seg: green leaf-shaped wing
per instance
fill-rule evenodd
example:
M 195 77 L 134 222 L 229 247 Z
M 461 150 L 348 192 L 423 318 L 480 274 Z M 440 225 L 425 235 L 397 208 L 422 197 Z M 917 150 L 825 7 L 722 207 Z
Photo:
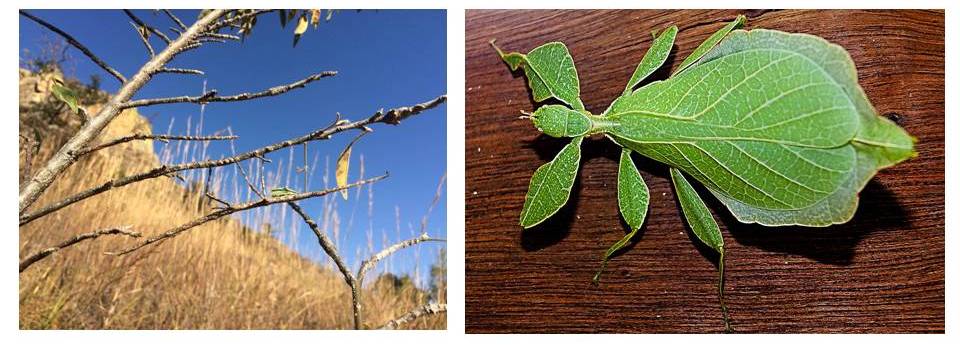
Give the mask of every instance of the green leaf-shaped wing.
M 625 246 L 636 234 L 643 223 L 648 210 L 649 198 L 649 190 L 630 156 L 632 151 L 628 149 L 623 149 L 620 157 L 618 175 L 618 202 L 620 211 L 624 219 L 630 228 L 630 232 L 609 248 L 603 256 L 600 269 L 594 277 L 594 283 L 598 282 L 601 274 L 607 262 L 612 255 Z
M 891 166 L 915 155 L 913 138 L 893 122 L 878 115 L 857 81 L 857 74 L 853 61 L 842 47 L 830 44 L 821 38 L 810 35 L 787 34 L 783 32 L 759 29 L 748 31 L 735 31 L 719 46 L 704 57 L 702 63 L 747 50 L 762 48 L 792 49 L 819 66 L 842 87 L 856 109 L 859 120 L 859 130 L 846 148 L 855 152 L 854 169 L 835 192 L 811 206 L 795 210 L 773 210 L 755 207 L 744 203 L 714 188 L 710 188 L 711 192 L 721 200 L 741 222 L 777 226 L 786 225 L 827 226 L 846 222 L 852 218 L 858 206 L 858 193 L 879 170 Z
M 526 55 L 518 53 L 503 53 L 491 40 L 491 43 L 503 60 L 510 66 L 512 71 L 522 67 L 525 73 L 535 101 L 541 102 L 550 98 L 554 98 L 566 104 L 576 110 L 585 110 L 579 97 L 580 91 L 578 75 L 573 60 L 566 46 L 559 42 L 551 42 L 535 48 Z
M 800 53 L 789 49 L 758 47 L 705 61 L 674 78 L 646 85 L 632 94 L 620 97 L 610 107 L 605 118 L 620 124 L 608 130 L 618 142 L 647 156 L 682 170 L 707 186 L 753 207 L 775 210 L 794 210 L 808 207 L 824 199 L 840 187 L 853 171 L 855 151 L 847 145 L 858 132 L 860 120 L 854 102 L 844 90 L 819 64 Z
M 584 137 L 577 137 L 564 147 L 553 160 L 538 168 L 532 177 L 520 217 L 520 225 L 524 228 L 532 227 L 542 222 L 557 212 L 567 201 L 574 183 L 581 156 L 581 143 Z
M 677 26 L 671 26 L 662 32 L 654 41 L 641 60 L 630 79 L 624 91 L 624 94 L 630 93 L 633 88 L 663 65 L 667 59 L 672 48 L 678 31 Z

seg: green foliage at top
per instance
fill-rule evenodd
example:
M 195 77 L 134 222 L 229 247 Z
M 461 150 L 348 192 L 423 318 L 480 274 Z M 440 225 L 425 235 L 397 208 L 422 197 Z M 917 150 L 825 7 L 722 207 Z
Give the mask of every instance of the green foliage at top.
M 816 36 L 761 29 L 738 30 L 746 21 L 740 15 L 697 47 L 675 70 L 671 78 L 639 85 L 665 62 L 676 35 L 676 27 L 667 28 L 656 38 L 627 84 L 624 91 L 600 116 L 585 111 L 579 98 L 579 81 L 572 57 L 561 42 L 546 43 L 527 54 L 497 52 L 511 69 L 523 68 L 536 102 L 554 98 L 564 105 L 545 105 L 533 113 L 535 127 L 554 137 L 573 137 L 573 141 L 555 159 L 534 172 L 521 215 L 520 225 L 526 228 L 539 224 L 565 204 L 577 172 L 580 144 L 585 135 L 602 134 L 623 148 L 618 183 L 621 212 L 633 231 L 603 254 L 603 264 L 630 239 L 643 222 L 649 193 L 628 155 L 633 151 L 669 166 L 684 216 L 698 239 L 720 254 L 720 295 L 722 304 L 723 239 L 717 224 L 685 174 L 704 186 L 741 222 L 775 226 L 794 225 L 820 227 L 849 221 L 856 210 L 859 192 L 877 171 L 915 156 L 914 138 L 894 123 L 878 115 L 858 83 L 854 63 L 843 48 Z

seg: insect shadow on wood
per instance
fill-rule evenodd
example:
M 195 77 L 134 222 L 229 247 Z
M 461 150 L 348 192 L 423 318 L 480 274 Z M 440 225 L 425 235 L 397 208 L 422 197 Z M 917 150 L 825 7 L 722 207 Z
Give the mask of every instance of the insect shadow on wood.
M 860 204 L 857 213 L 850 222 L 821 229 L 796 226 L 770 228 L 755 224 L 741 224 L 728 212 L 716 212 L 718 217 L 738 244 L 760 248 L 765 251 L 798 255 L 826 264 L 845 266 L 852 264 L 855 257 L 856 248 L 860 241 L 876 232 L 900 230 L 910 228 L 910 213 L 900 205 L 894 194 L 883 185 L 871 180 L 861 192 Z M 706 198 L 706 202 L 715 209 L 721 209 L 721 204 L 714 198 Z

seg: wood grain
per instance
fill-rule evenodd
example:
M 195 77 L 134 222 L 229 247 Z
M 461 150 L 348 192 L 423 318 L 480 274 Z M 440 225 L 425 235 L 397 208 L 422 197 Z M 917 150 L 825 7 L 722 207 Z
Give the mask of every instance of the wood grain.
M 602 253 L 627 231 L 617 212 L 616 183 L 618 148 L 606 140 L 586 140 L 581 170 L 569 204 L 543 226 L 523 232 L 517 224 L 529 180 L 535 169 L 557 153 L 566 141 L 540 136 L 529 121 L 517 119 L 521 110 L 535 110 L 523 75 L 510 72 L 487 43 L 494 38 L 504 50 L 525 52 L 548 41 L 562 41 L 571 49 L 581 80 L 582 98 L 589 111 L 599 113 L 618 95 L 653 38 L 650 31 L 675 24 L 680 28 L 673 59 L 654 78 L 661 79 L 702 41 L 741 12 L 749 17 L 747 28 L 765 28 L 814 34 L 847 48 L 857 66 L 861 83 L 879 113 L 893 118 L 918 139 L 919 157 L 879 173 L 862 192 L 859 210 L 852 222 L 827 228 L 767 228 L 737 223 L 715 199 L 705 198 L 722 226 L 727 248 L 727 300 L 734 328 L 739 332 L 944 332 L 944 11 L 737 11 L 715 10 L 655 11 L 466 11 L 466 331 L 471 332 L 613 332 L 678 333 L 723 331 L 715 290 L 715 256 L 695 245 L 682 219 L 664 165 L 645 159 L 635 160 L 651 190 L 651 204 L 646 224 L 635 242 L 611 262 L 600 286 L 590 285 Z

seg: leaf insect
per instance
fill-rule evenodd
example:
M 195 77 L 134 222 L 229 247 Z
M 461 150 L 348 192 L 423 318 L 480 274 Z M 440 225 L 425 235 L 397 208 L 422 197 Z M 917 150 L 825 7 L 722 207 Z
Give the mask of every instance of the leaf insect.
M 531 229 L 556 213 L 567 201 L 577 173 L 584 137 L 599 135 L 621 146 L 617 185 L 619 210 L 631 231 L 604 252 L 595 284 L 610 257 L 625 246 L 643 224 L 649 202 L 649 191 L 631 157 L 634 152 L 669 166 L 670 176 L 686 222 L 698 239 L 719 254 L 718 296 L 726 331 L 732 331 L 723 298 L 724 241 L 716 221 L 688 179 L 692 177 L 724 205 L 740 222 L 774 226 L 824 227 L 849 221 L 857 208 L 859 192 L 878 171 L 915 156 L 914 138 L 892 121 L 879 116 L 857 81 L 855 65 L 845 49 L 816 36 L 761 29 L 741 30 L 747 18 L 741 15 L 704 41 L 673 72 L 670 78 L 639 85 L 665 63 L 678 31 L 675 25 L 664 30 L 656 37 L 629 80 L 621 96 L 599 115 L 590 114 L 581 102 L 579 79 L 572 57 L 564 43 L 550 42 L 527 53 L 504 53 L 491 41 L 492 46 L 511 70 L 523 69 L 535 102 L 551 101 L 529 116 L 536 128 L 548 136 L 573 138 L 554 158 L 533 173 L 520 217 L 520 226 Z

